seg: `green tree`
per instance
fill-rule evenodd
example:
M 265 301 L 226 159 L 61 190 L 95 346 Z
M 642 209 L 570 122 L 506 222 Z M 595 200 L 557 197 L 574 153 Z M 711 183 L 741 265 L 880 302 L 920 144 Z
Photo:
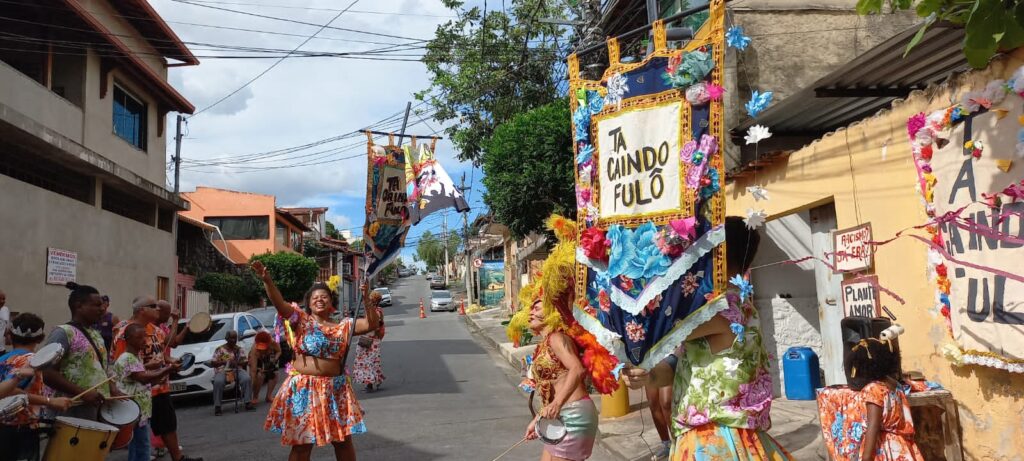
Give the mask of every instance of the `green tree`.
M 210 294 L 211 299 L 232 307 L 240 304 L 253 305 L 257 303 L 262 292 L 262 287 L 256 283 L 255 278 L 247 269 L 242 276 L 227 273 L 209 272 L 201 275 L 196 279 L 195 288 Z
M 978 69 L 986 67 L 990 59 L 1000 50 L 1010 50 L 1024 45 L 1024 0 L 858 0 L 857 11 L 861 14 L 881 13 L 886 1 L 891 10 L 904 10 L 914 8 L 918 16 L 926 20 L 907 48 L 906 54 L 920 41 L 928 27 L 940 21 L 945 21 L 965 27 L 963 50 L 971 66 Z
M 319 267 L 313 259 L 292 252 L 278 252 L 253 256 L 252 261 L 261 261 L 267 268 L 277 286 L 286 300 L 291 301 L 300 301 L 314 281 L 319 271 Z
M 522 114 L 499 126 L 486 144 L 482 164 L 485 175 L 483 181 L 487 190 L 484 199 L 493 212 L 496 220 L 506 225 L 514 237 L 521 238 L 534 231 L 543 230 L 545 220 L 553 211 L 572 216 L 575 209 L 574 172 L 569 103 L 565 98 Z
M 424 262 L 428 269 L 435 268 L 443 266 L 445 259 L 445 249 L 447 248 L 449 259 L 453 259 L 457 253 L 462 239 L 455 233 L 449 233 L 448 240 L 448 244 L 444 245 L 441 237 L 433 234 L 429 231 L 425 231 L 420 237 L 417 247 L 417 251 L 415 256 L 415 260 Z
M 437 110 L 431 117 L 441 123 L 456 121 L 445 130 L 455 146 L 461 160 L 478 162 L 485 143 L 496 126 L 510 119 L 517 114 L 550 102 L 558 97 L 556 85 L 561 77 L 553 69 L 565 59 L 558 51 L 560 39 L 564 33 L 562 27 L 538 20 L 563 17 L 566 6 L 562 1 L 528 0 L 512 0 L 506 12 L 495 7 L 485 13 L 478 7 L 463 9 L 464 2 L 457 0 L 443 0 L 444 5 L 457 13 L 458 17 L 438 26 L 434 39 L 428 42 L 423 60 L 431 77 L 431 86 L 416 96 Z
M 364 251 L 364 241 L 361 239 L 357 239 L 355 240 L 349 244 L 349 248 L 354 251 L 360 252 Z
M 341 239 L 340 233 L 332 222 L 328 221 L 325 221 L 325 230 L 326 236 L 335 239 Z

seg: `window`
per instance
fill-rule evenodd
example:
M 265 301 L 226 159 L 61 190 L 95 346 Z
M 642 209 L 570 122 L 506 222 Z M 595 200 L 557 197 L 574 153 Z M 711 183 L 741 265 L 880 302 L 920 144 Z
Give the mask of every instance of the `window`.
M 169 279 L 166 277 L 157 277 L 157 283 L 156 292 L 158 300 L 167 300 L 169 292 Z
M 225 240 L 264 240 L 269 239 L 269 216 L 251 216 L 249 217 L 209 217 L 205 218 L 205 222 L 218 227 L 223 235 Z
M 284 224 L 280 222 L 276 222 L 275 227 L 275 241 L 278 246 L 289 246 L 289 230 Z
M 302 252 L 302 235 L 298 232 L 292 232 L 292 248 L 298 252 Z
M 56 162 L 52 162 L 12 145 L 2 145 L 0 149 L 0 174 L 4 175 L 46 190 L 92 205 L 94 201 L 95 184 L 92 177 L 65 167 Z
M 264 325 L 262 323 L 257 317 L 253 316 L 252 317 L 248 317 L 251 325 L 254 330 L 255 328 L 258 332 L 259 331 L 264 329 Z
M 239 339 L 248 330 L 253 329 L 248 320 L 246 316 L 240 316 L 238 320 L 238 329 Z
M 113 187 L 106 183 L 102 184 L 102 207 L 103 209 L 150 226 L 155 224 L 155 213 L 156 207 L 155 203 L 146 201 L 139 198 L 138 194 L 132 194 Z
M 142 102 L 125 91 L 115 84 L 113 94 L 113 125 L 115 134 L 139 149 L 145 151 L 147 147 L 147 107 Z

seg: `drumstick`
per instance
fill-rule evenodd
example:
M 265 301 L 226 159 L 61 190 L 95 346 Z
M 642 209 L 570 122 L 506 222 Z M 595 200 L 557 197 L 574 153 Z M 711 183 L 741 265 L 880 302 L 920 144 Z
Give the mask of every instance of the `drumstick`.
M 497 461 L 506 455 L 518 446 L 527 440 L 527 437 L 525 437 L 513 445 L 504 452 L 497 457 L 492 460 L 493 461 Z
M 114 379 L 114 377 L 110 377 L 106 379 L 84 391 L 72 398 L 71 401 L 75 401 L 79 400 L 86 394 L 96 389 L 102 385 L 105 384 Z

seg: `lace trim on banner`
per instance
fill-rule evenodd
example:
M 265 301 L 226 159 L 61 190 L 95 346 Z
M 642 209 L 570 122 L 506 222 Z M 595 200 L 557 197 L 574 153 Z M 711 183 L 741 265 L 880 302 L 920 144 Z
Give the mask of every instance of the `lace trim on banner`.
M 639 367 L 649 370 L 655 366 L 676 350 L 695 329 L 729 307 L 729 303 L 724 295 L 721 295 L 714 300 L 703 306 L 686 318 L 677 323 L 676 327 L 671 331 L 649 350 Z

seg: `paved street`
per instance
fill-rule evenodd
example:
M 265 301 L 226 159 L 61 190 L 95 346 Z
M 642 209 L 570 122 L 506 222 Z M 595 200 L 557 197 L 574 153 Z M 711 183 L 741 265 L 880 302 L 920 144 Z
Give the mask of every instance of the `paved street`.
M 503 360 L 485 350 L 469 332 L 457 313 L 427 313 L 428 319 L 418 318 L 419 297 L 429 297 L 427 281 L 420 275 L 398 280 L 393 286 L 394 306 L 385 308 L 386 333 L 382 358 L 387 379 L 381 391 L 367 394 L 357 387 L 357 393 L 365 411 L 369 433 L 355 437 L 358 454 L 362 460 L 491 460 L 520 439 L 529 418 L 526 400 L 513 388 L 517 380 Z M 226 404 L 224 416 L 214 418 L 209 399 L 197 399 L 179 403 L 179 434 L 188 454 L 204 456 L 207 461 L 234 460 L 283 460 L 288 454 L 275 435 L 262 431 L 262 425 L 268 406 L 264 403 L 254 412 L 234 414 Z M 502 460 L 537 460 L 540 455 L 540 442 L 530 442 L 517 448 Z M 326 448 L 315 451 L 314 460 L 334 459 L 332 452 Z M 614 459 L 597 446 L 592 460 L 602 461 Z M 126 452 L 122 451 L 110 456 L 111 460 L 125 460 Z

